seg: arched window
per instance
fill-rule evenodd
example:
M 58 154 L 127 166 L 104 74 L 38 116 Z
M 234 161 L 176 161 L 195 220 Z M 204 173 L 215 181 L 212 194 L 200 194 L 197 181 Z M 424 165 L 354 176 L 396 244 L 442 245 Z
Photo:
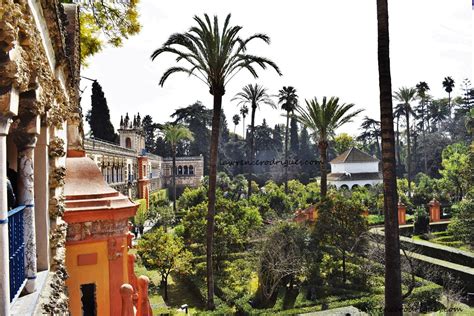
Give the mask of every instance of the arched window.
M 189 173 L 190 175 L 194 175 L 194 168 L 191 164 L 189 167 Z
M 184 174 L 183 173 L 183 169 L 182 166 L 178 166 L 177 170 L 177 174 L 180 175 Z
M 350 188 L 345 184 L 344 184 L 342 185 L 341 185 L 340 189 L 347 190 Z
M 130 137 L 127 137 L 125 140 L 125 142 L 126 148 L 130 148 L 132 147 L 131 145 L 131 141 Z
M 367 188 L 371 188 L 371 184 L 365 184 L 364 187 Z
M 351 189 L 353 190 L 358 188 L 360 186 L 356 184 L 354 184 Z
M 183 171 L 184 175 L 187 175 L 188 173 L 188 166 L 184 166 L 183 170 L 185 171 Z

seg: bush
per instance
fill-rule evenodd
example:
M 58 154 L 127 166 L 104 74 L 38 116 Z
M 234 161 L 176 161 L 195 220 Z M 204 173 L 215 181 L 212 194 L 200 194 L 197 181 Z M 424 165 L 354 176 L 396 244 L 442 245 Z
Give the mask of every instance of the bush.
M 474 247 L 474 200 L 470 199 L 466 199 L 462 201 L 453 205 L 454 217 L 448 227 L 448 232 L 452 234 L 457 240 L 460 240 L 468 244 L 472 247 Z
M 425 207 L 421 206 L 417 208 L 416 208 L 414 216 L 415 221 L 414 224 L 414 234 L 418 235 L 421 234 L 427 233 L 429 230 L 429 217 L 428 213 L 425 208 Z
M 436 310 L 440 298 L 442 293 L 442 287 L 434 283 L 430 283 L 430 284 L 420 287 L 414 289 L 412 294 L 407 298 L 404 305 L 408 308 L 408 311 L 413 312 L 424 312 Z

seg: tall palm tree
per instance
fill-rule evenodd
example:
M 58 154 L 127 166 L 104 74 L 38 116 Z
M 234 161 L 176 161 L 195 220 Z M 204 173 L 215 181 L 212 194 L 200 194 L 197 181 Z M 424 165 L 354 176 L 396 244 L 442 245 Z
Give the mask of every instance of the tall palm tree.
M 245 129 L 246 129 L 245 124 L 245 119 L 248 114 L 249 111 L 247 106 L 245 105 L 243 105 L 240 109 L 240 114 L 242 115 L 243 127 L 243 132 L 242 136 L 245 141 L 246 136 Z
M 378 51 L 378 60 L 380 101 L 382 144 L 383 181 L 384 191 L 385 236 L 385 306 L 384 310 L 385 314 L 402 315 L 401 273 L 400 266 L 400 251 L 397 204 L 398 199 L 396 179 L 395 148 L 393 122 L 392 94 L 390 64 L 388 9 L 387 0 L 377 0 Z
M 331 97 L 328 101 L 324 96 L 321 104 L 318 101 L 316 97 L 310 101 L 306 100 L 306 109 L 297 104 L 296 110 L 297 112 L 296 117 L 298 121 L 309 129 L 313 131 L 313 135 L 317 138 L 320 152 L 321 186 L 321 193 L 322 197 L 325 197 L 327 192 L 327 171 L 326 167 L 327 161 L 327 151 L 329 144 L 329 139 L 333 137 L 336 129 L 349 122 L 351 122 L 354 117 L 359 114 L 363 110 L 357 110 L 350 112 L 354 105 L 355 104 L 339 104 L 339 98 L 335 97 Z
M 234 124 L 234 134 L 236 134 L 236 128 L 240 121 L 240 116 L 237 114 L 235 114 L 232 119 Z
M 290 113 L 293 113 L 298 103 L 298 97 L 296 93 L 296 89 L 291 86 L 287 86 L 289 87 L 284 86 L 279 92 L 278 97 L 279 95 L 279 103 L 281 107 L 286 113 L 286 117 L 285 140 L 285 161 L 289 160 L 288 159 L 288 149 L 289 127 L 289 121 Z M 288 193 L 288 164 L 285 164 L 285 192 Z
M 192 132 L 186 127 L 182 125 L 178 124 L 172 124 L 168 123 L 163 126 L 162 131 L 164 135 L 164 140 L 170 144 L 172 155 L 172 176 L 173 198 L 173 211 L 176 212 L 176 156 L 177 146 L 179 142 L 186 140 L 192 141 L 194 138 Z
M 410 103 L 415 100 L 416 96 L 416 88 L 411 88 L 403 87 L 394 93 L 394 99 L 401 103 L 404 109 L 406 124 L 407 149 L 407 167 L 408 189 L 408 194 L 411 198 L 411 147 L 410 126 L 410 115 L 414 116 L 414 112 L 412 108 Z
M 424 172 L 426 175 L 427 171 L 427 158 L 426 147 L 425 126 L 425 114 L 426 112 L 425 103 L 427 95 L 427 91 L 430 90 L 430 89 L 427 83 L 423 81 L 420 81 L 416 86 L 417 91 L 417 95 L 421 100 L 421 107 L 418 112 L 420 114 L 421 122 L 421 126 L 423 142 L 423 146 L 424 168 Z
M 249 84 L 242 88 L 242 91 L 236 94 L 232 100 L 233 101 L 239 101 L 237 105 L 247 105 L 247 104 L 251 106 L 251 118 L 250 141 L 250 152 L 249 161 L 252 161 L 255 157 L 254 158 L 255 152 L 255 116 L 257 108 L 259 108 L 260 104 L 267 104 L 273 108 L 277 108 L 267 93 L 267 89 L 260 85 L 256 84 L 253 85 Z M 248 196 L 250 199 L 251 193 L 251 185 L 253 169 L 253 165 L 249 164 L 248 191 Z
M 244 69 L 248 71 L 256 78 L 258 77 L 255 66 L 260 66 L 263 70 L 271 66 L 280 76 L 281 73 L 277 65 L 269 59 L 252 55 L 247 53 L 248 44 L 254 40 L 261 40 L 266 43 L 270 44 L 270 39 L 267 35 L 258 33 L 244 39 L 239 37 L 242 26 L 229 26 L 231 14 L 227 15 L 222 29 L 219 28 L 218 17 L 214 16 L 213 23 L 206 13 L 203 18 L 193 16 L 197 25 L 190 28 L 188 32 L 172 34 L 160 49 L 155 50 L 151 56 L 153 60 L 163 53 L 171 53 L 177 56 L 176 62 L 185 61 L 188 67 L 176 66 L 169 68 L 159 80 L 162 87 L 170 75 L 181 72 L 185 73 L 196 78 L 205 84 L 213 98 L 213 110 L 210 154 L 207 229 L 206 237 L 207 249 L 206 258 L 207 268 L 207 288 L 208 292 L 207 309 L 214 309 L 214 280 L 212 263 L 213 243 L 214 222 L 216 195 L 217 156 L 218 150 L 222 97 L 225 93 L 225 88 L 228 82 L 239 72 Z
M 397 169 L 398 171 L 399 169 L 401 177 L 403 175 L 401 157 L 400 151 L 401 153 L 400 134 L 399 130 L 400 124 L 400 118 L 405 115 L 405 113 L 404 108 L 402 104 L 398 104 L 395 108 L 393 115 L 396 119 L 396 155 L 397 159 L 396 160 Z
M 443 87 L 448 94 L 448 106 L 451 112 L 451 99 L 450 95 L 455 85 L 455 81 L 449 76 L 447 77 L 445 77 L 442 83 Z
M 381 158 L 380 144 L 379 140 L 380 132 L 380 121 L 370 118 L 367 116 L 365 116 L 361 124 L 361 129 L 367 130 L 368 134 L 364 134 L 364 135 L 368 136 L 370 135 L 374 140 L 375 138 L 376 144 L 377 156 Z

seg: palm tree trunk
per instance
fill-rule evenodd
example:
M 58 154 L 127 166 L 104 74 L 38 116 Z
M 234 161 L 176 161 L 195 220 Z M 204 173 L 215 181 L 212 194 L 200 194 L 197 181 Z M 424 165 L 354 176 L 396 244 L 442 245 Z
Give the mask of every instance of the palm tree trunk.
M 411 144 L 410 127 L 410 123 L 409 118 L 410 114 L 407 108 L 406 113 L 406 115 L 405 113 L 407 126 L 406 132 L 407 140 L 407 169 L 408 189 L 408 196 L 411 197 Z
M 287 116 L 285 134 L 285 192 L 287 195 L 288 191 L 288 147 L 289 129 L 289 113 L 287 110 Z
M 400 252 L 397 205 L 398 201 L 396 178 L 395 147 L 393 124 L 392 94 L 390 65 L 389 42 L 388 7 L 387 0 L 377 0 L 378 42 L 378 58 L 379 76 L 382 146 L 382 155 L 384 198 L 385 228 L 385 306 L 384 310 L 385 314 L 402 315 L 401 273 L 400 268 Z
M 215 308 L 214 299 L 214 285 L 213 262 L 212 256 L 213 252 L 214 223 L 216 196 L 216 183 L 218 151 L 220 124 L 220 118 L 222 103 L 222 94 L 218 92 L 214 92 L 214 99 L 211 138 L 210 151 L 209 185 L 208 200 L 208 207 L 207 226 L 206 239 L 207 247 L 206 251 L 207 285 L 208 294 L 207 303 L 207 309 L 212 310 Z
M 399 117 L 397 117 L 397 121 L 396 126 L 397 124 L 396 139 L 396 146 L 397 162 L 396 167 L 397 165 L 397 170 L 399 170 L 398 168 L 400 167 L 401 163 L 401 158 L 400 149 L 401 151 L 400 145 L 400 141 L 399 124 Z
M 321 187 L 320 189 L 322 198 L 326 197 L 327 193 L 327 171 L 326 167 L 327 159 L 327 152 L 328 142 L 325 140 L 321 140 L 323 141 L 319 141 L 318 145 L 320 150 L 320 161 L 321 181 Z
M 425 111 L 424 105 L 424 101 L 422 98 L 422 119 L 421 117 L 422 129 L 423 147 L 424 165 L 424 173 L 427 174 L 427 161 L 426 144 L 426 140 L 425 135 L 426 137 L 425 124 L 425 120 L 424 118 L 425 114 L 424 109 Z
M 251 123 L 250 144 L 250 155 L 248 169 L 248 198 L 250 198 L 251 194 L 251 189 L 252 189 L 251 185 L 253 173 L 254 152 L 255 151 L 254 144 L 254 139 L 255 119 L 255 115 L 257 107 L 256 103 L 252 103 Z
M 243 116 L 243 135 L 242 136 L 245 141 L 246 136 L 245 138 L 246 135 L 245 134 L 245 116 Z
M 172 177 L 173 195 L 173 212 L 176 213 L 176 148 L 175 146 L 172 150 Z

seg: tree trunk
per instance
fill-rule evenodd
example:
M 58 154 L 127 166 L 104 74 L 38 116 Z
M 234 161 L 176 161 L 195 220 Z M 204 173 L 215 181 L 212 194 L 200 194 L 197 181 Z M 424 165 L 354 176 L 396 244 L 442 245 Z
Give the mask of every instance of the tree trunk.
M 411 144 L 410 125 L 409 116 L 411 116 L 407 108 L 406 110 L 406 114 L 405 114 L 407 126 L 406 132 L 407 138 L 407 169 L 408 189 L 408 196 L 411 197 Z
M 400 142 L 399 124 L 399 117 L 397 117 L 397 127 L 396 144 L 397 162 L 396 166 L 398 171 L 401 165 L 401 158 L 400 149 L 401 151 Z
M 173 212 L 176 213 L 176 148 L 175 146 L 172 150 L 172 177 L 173 195 Z
M 251 186 L 253 174 L 254 150 L 255 152 L 254 143 L 254 139 L 255 119 L 255 114 L 257 107 L 256 103 L 252 103 L 251 123 L 250 144 L 250 153 L 248 169 L 248 199 L 249 197 L 250 199 L 252 186 Z
M 216 183 L 218 151 L 219 138 L 220 120 L 222 101 L 222 97 L 223 93 L 214 92 L 214 99 L 211 138 L 210 153 L 209 183 L 208 202 L 207 230 L 206 237 L 207 249 L 206 253 L 207 271 L 207 288 L 208 292 L 207 309 L 212 310 L 215 308 L 214 299 L 214 286 L 213 263 L 212 257 L 213 251 L 213 241 L 215 208 L 216 196 Z
M 243 116 L 243 135 L 242 136 L 244 141 L 245 139 L 245 116 Z
M 285 134 L 285 192 L 287 195 L 288 191 L 288 147 L 289 129 L 289 112 L 287 112 L 287 116 Z
M 382 146 L 382 155 L 384 198 L 385 228 L 385 305 L 384 314 L 402 315 L 401 275 L 400 266 L 400 254 L 397 201 L 398 202 L 396 179 L 395 146 L 393 126 L 392 92 L 390 66 L 389 41 L 388 5 L 386 0 L 377 0 L 378 42 L 378 58 L 379 76 Z
M 166 303 L 168 300 L 168 291 L 167 276 L 162 278 L 162 283 L 164 292 L 164 296 L 163 298 Z
M 321 181 L 321 187 L 320 189 L 322 198 L 326 197 L 327 191 L 327 171 L 326 167 L 327 159 L 327 152 L 328 142 L 325 140 L 321 140 L 323 141 L 319 141 L 318 145 L 320 150 L 320 161 Z

